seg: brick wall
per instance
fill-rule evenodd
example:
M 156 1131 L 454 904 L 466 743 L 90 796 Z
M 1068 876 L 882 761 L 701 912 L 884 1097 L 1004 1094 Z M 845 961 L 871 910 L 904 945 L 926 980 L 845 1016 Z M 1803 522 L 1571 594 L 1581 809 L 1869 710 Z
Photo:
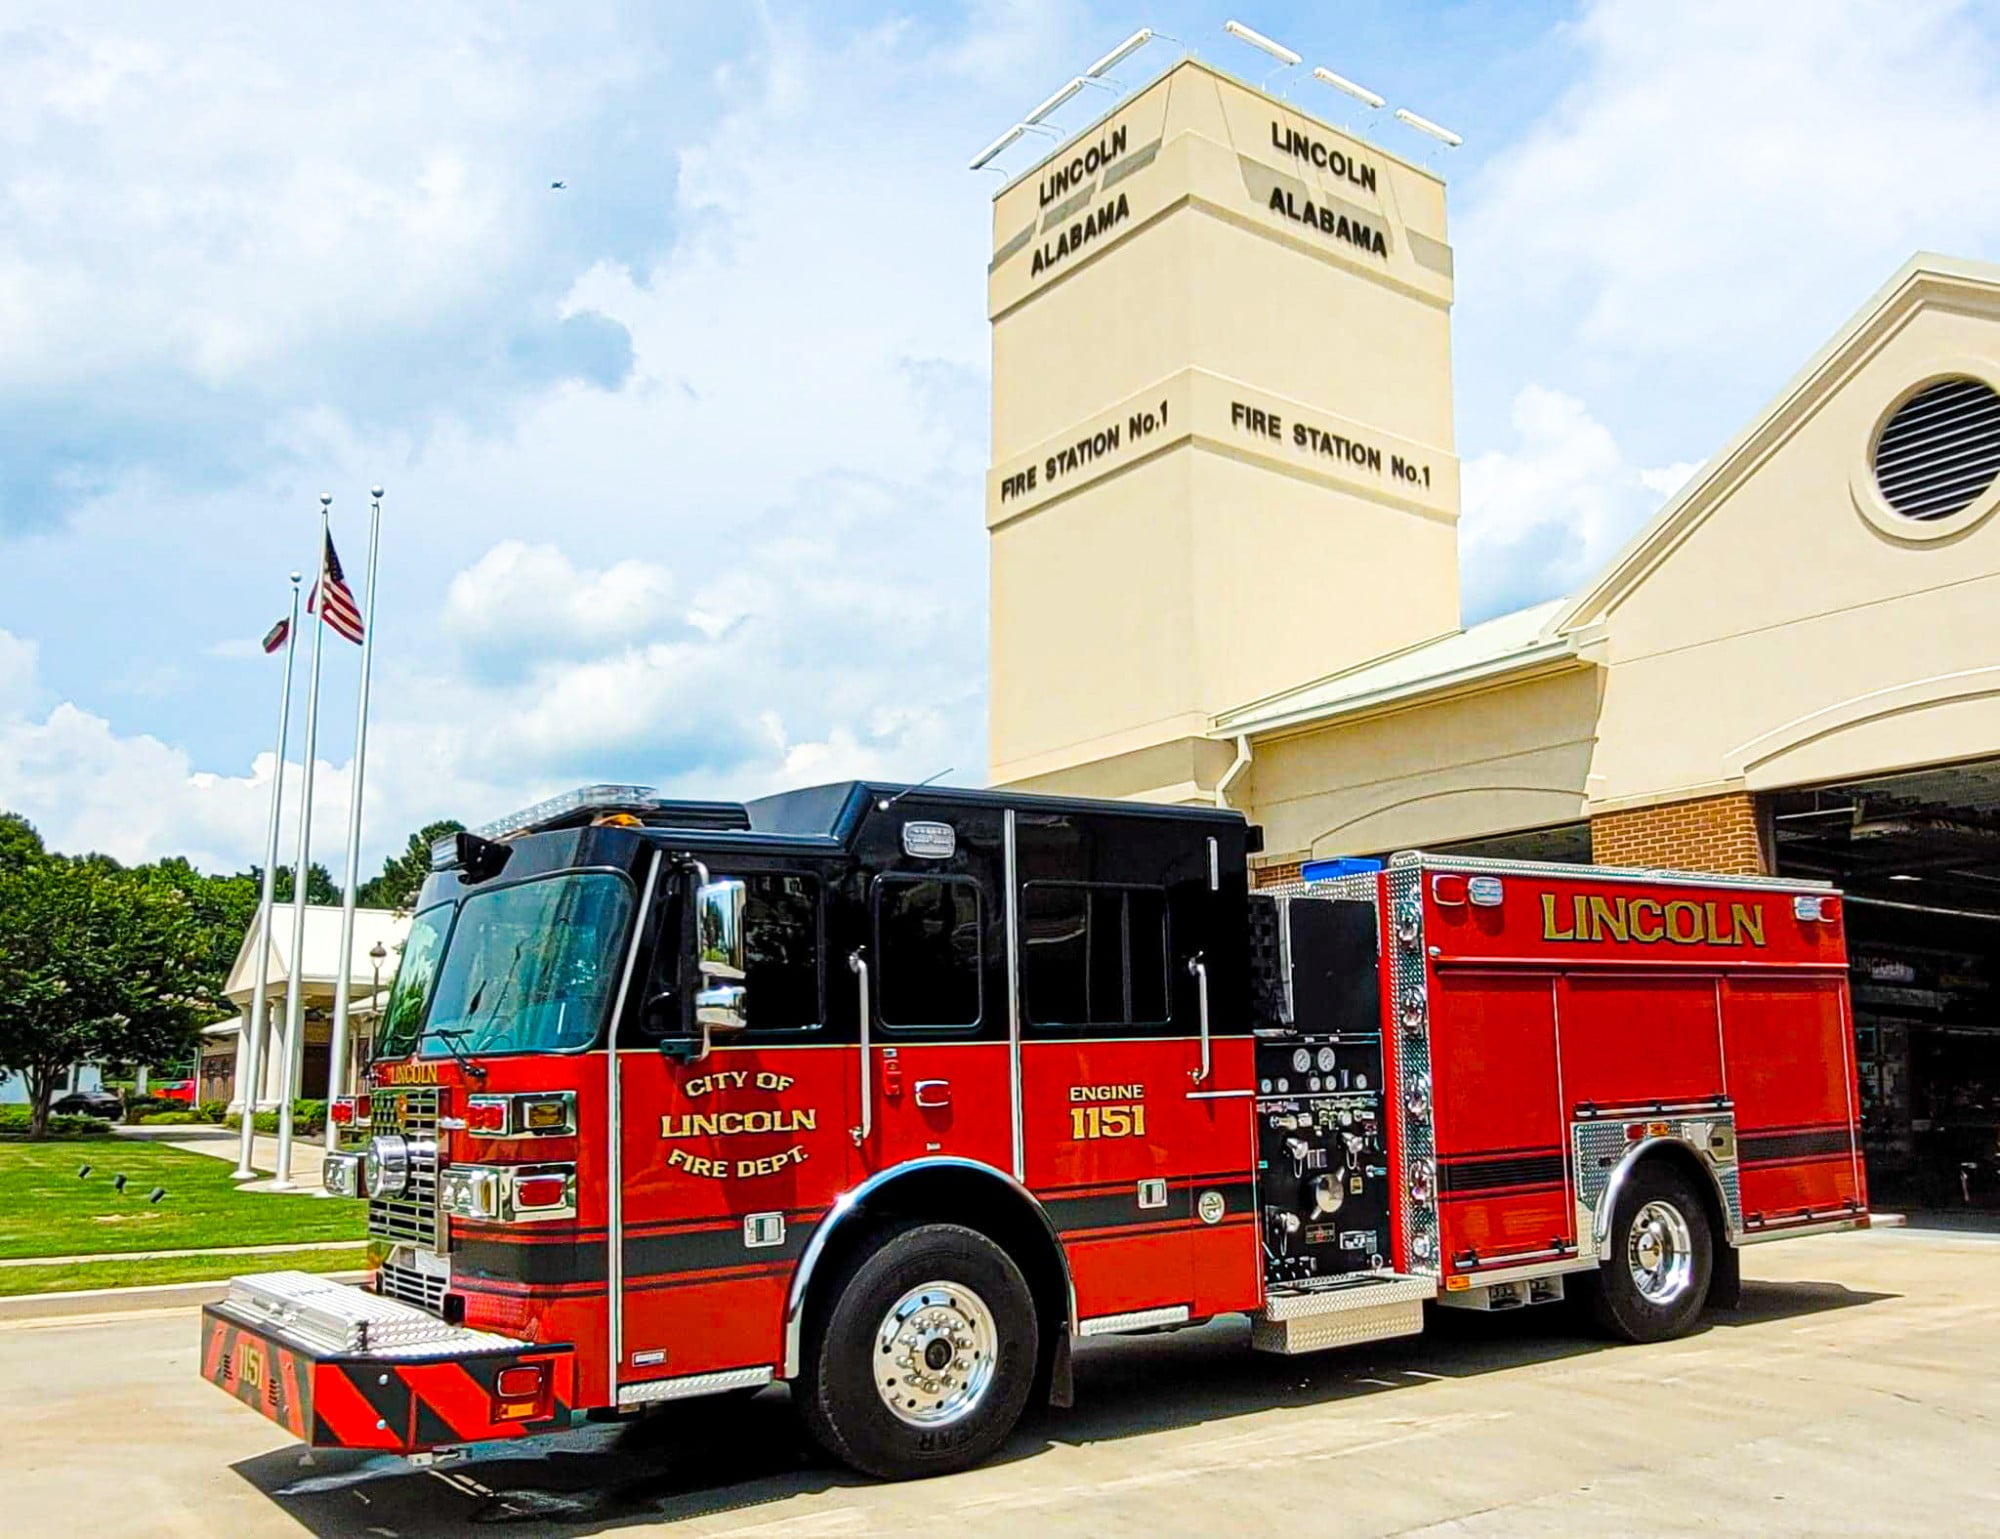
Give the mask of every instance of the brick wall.
M 1595 863 L 1746 875 L 1769 875 L 1768 844 L 1759 803 L 1749 792 L 1601 814 L 1591 820 L 1592 857 Z
M 1298 880 L 1302 870 L 1302 863 L 1291 862 L 1253 867 L 1250 872 L 1250 884 L 1253 890 L 1273 887 Z

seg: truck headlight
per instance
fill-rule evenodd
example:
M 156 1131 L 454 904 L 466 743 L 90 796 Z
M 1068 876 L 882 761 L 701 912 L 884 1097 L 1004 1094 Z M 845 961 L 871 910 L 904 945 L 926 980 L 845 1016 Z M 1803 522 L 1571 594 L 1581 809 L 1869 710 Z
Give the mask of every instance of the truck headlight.
M 322 1179 L 325 1190 L 332 1195 L 351 1198 L 360 1197 L 362 1190 L 362 1168 L 363 1158 L 359 1153 L 331 1152 L 324 1156 Z
M 499 1217 L 500 1205 L 501 1172 L 489 1167 L 465 1165 L 445 1168 L 438 1175 L 438 1198 L 441 1209 L 449 1216 L 471 1219 L 493 1219 Z

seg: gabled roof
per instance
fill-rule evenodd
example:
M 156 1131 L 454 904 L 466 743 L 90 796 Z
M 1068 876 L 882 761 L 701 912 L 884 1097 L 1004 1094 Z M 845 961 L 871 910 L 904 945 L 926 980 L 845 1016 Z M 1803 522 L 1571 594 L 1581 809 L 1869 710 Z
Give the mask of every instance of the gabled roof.
M 1828 396 L 1926 304 L 1957 302 L 2000 311 L 2000 265 L 1920 251 L 1878 290 L 1735 438 L 1710 459 L 1627 545 L 1594 583 L 1578 592 L 1549 623 L 1550 634 L 1597 622 L 1670 554 L 1821 400 Z
M 411 922 L 408 914 L 357 907 L 348 971 L 350 988 L 369 989 L 375 974 L 369 952 L 378 941 L 392 954 L 382 967 L 385 976 L 393 972 L 397 954 Z M 331 906 L 306 905 L 300 978 L 304 984 L 331 987 L 336 982 L 341 909 Z M 288 983 L 294 910 L 290 904 L 276 904 L 272 913 L 268 984 L 275 988 Z M 248 1002 L 256 992 L 256 926 L 254 917 L 224 986 L 227 996 L 239 1002 Z
M 1550 623 L 1569 601 L 1559 598 L 1505 614 L 1215 716 L 1210 729 L 1217 735 L 1264 733 L 1295 724 L 1366 712 L 1541 667 L 1571 665 L 1578 659 L 1581 638 L 1568 633 L 1550 634 Z

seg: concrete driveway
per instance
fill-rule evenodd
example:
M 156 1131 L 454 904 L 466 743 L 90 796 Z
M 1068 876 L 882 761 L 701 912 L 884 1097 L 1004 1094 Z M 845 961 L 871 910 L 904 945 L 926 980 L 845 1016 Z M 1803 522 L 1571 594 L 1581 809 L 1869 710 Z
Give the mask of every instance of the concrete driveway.
M 0 1325 L 0 1404 L 9 1408 L 0 1469 L 9 1532 L 54 1535 L 114 1528 L 122 1535 L 472 1536 L 499 1524 L 522 1534 L 1047 1536 L 1281 1535 L 1942 1534 L 2000 1530 L 2000 1238 L 1913 1229 L 1789 1242 L 1746 1252 L 1746 1305 L 1683 1341 L 1650 1348 L 1604 1346 L 1549 1309 L 1490 1320 L 1453 1316 L 1438 1335 L 1288 1361 L 1249 1353 L 1242 1324 L 1092 1344 L 1078 1356 L 1078 1409 L 1035 1419 L 991 1466 L 942 1480 L 896 1486 L 866 1484 L 824 1463 L 802 1442 L 781 1389 L 737 1405 L 694 1404 L 639 1428 L 592 1428 L 434 1472 L 343 1454 L 309 1454 L 196 1377 L 196 1323 L 186 1312 Z

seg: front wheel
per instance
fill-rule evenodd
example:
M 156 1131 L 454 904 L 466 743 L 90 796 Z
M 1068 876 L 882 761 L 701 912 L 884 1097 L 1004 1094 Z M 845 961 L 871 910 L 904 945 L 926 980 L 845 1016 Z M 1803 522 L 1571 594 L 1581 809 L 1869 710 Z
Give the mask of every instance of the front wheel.
M 1642 1164 L 1623 1185 L 1613 1217 L 1610 1257 L 1601 1267 L 1592 1303 L 1597 1322 L 1613 1336 L 1635 1343 L 1664 1341 L 1687 1333 L 1698 1317 L 1709 1289 L 1714 1259 L 1714 1239 L 1704 1206 L 1684 1177 L 1665 1164 Z
M 887 1231 L 852 1260 L 835 1282 L 798 1389 L 807 1428 L 827 1451 L 858 1470 L 891 1480 L 945 1473 L 968 1467 L 988 1457 L 1012 1431 L 1027 1402 L 1038 1358 L 1037 1322 L 1031 1292 L 1014 1261 L 985 1235 L 952 1224 L 914 1224 Z

